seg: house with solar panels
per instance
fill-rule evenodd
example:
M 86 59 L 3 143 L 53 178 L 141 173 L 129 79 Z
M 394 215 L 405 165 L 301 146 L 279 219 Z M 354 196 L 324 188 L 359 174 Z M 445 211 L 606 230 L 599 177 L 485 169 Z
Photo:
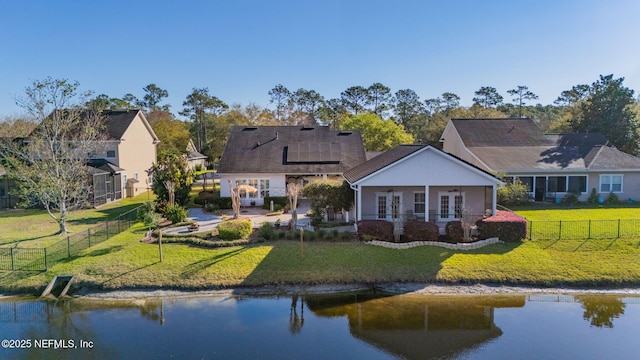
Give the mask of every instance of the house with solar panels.
M 243 206 L 255 205 L 260 206 L 264 204 L 264 197 L 286 196 L 286 184 L 294 181 L 303 185 L 316 180 L 343 179 L 343 172 L 367 160 L 360 131 L 337 131 L 325 126 L 235 126 L 231 129 L 219 164 L 217 173 L 220 179 L 221 197 L 230 197 L 229 182 L 234 186 L 245 184 L 254 187 L 258 191 L 241 194 L 241 201 Z

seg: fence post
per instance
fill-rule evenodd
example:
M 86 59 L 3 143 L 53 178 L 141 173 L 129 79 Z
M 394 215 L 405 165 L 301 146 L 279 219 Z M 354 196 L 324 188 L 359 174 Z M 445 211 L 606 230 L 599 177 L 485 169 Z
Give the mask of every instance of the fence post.
M 589 219 L 588 224 L 588 235 L 587 239 L 591 239 L 591 219 Z
M 91 234 L 90 229 L 87 230 L 88 234 L 88 247 L 91 247 Z
M 14 271 L 15 269 L 14 255 L 13 248 L 10 248 L 11 264 L 11 270 Z
M 45 267 L 44 271 L 48 271 L 47 256 L 47 248 L 43 248 L 44 252 L 44 267 Z
M 533 240 L 532 237 L 532 233 L 533 221 L 529 221 L 529 240 Z
M 562 237 L 562 220 L 559 220 L 559 232 L 558 239 L 559 241 Z
M 68 255 L 68 257 L 71 257 L 70 248 L 70 238 L 68 235 L 67 239 Z
M 109 228 L 108 223 L 109 223 L 108 219 L 105 223 L 106 227 L 105 225 L 106 229 L 106 239 L 104 240 L 109 239 Z
M 621 219 L 618 219 L 617 237 L 618 238 L 620 238 L 620 227 Z

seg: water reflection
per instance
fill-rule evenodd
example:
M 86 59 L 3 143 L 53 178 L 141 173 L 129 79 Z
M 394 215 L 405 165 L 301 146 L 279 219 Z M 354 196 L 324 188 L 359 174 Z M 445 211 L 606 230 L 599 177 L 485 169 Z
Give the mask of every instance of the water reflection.
M 345 294 L 311 294 L 280 297 L 252 297 L 248 296 L 151 299 L 124 301 L 91 301 L 76 299 L 61 301 L 19 300 L 0 301 L 0 334 L 9 339 L 56 339 L 91 340 L 97 348 L 62 352 L 49 349 L 11 350 L 0 349 L 0 359 L 45 358 L 232 358 L 312 359 L 345 358 L 387 359 L 464 358 L 483 359 L 505 358 L 560 358 L 640 358 L 640 351 L 631 346 L 640 330 L 640 297 L 543 295 L 461 296 L 394 295 L 370 292 Z
M 613 320 L 620 317 L 624 314 L 625 304 L 617 297 L 605 296 L 594 296 L 585 295 L 581 296 L 576 296 L 575 300 L 581 303 L 584 310 L 583 318 L 588 321 L 589 321 L 592 326 L 600 327 L 613 328 Z
M 300 316 L 297 311 L 298 305 L 298 300 L 299 296 L 297 294 L 292 296 L 289 323 L 289 330 L 293 335 L 300 333 L 304 324 L 304 298 L 300 303 Z
M 307 296 L 307 307 L 317 315 L 327 317 L 348 316 L 350 332 L 356 337 L 384 350 L 405 358 L 425 358 L 451 356 L 478 346 L 483 343 L 502 335 L 502 330 L 494 324 L 494 308 L 523 307 L 525 303 L 525 296 L 480 297 L 466 296 L 445 296 L 429 297 L 414 295 L 383 296 L 370 294 L 358 294 L 360 295 Z

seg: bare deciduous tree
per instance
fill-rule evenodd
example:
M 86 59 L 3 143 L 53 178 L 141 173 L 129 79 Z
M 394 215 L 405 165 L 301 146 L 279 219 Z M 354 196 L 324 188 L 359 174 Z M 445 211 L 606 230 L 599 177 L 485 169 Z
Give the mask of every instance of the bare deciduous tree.
M 297 207 L 298 197 L 301 192 L 303 188 L 302 185 L 296 182 L 292 182 L 287 184 L 286 191 L 289 202 L 291 214 L 291 229 L 295 229 L 297 226 Z
M 68 233 L 66 223 L 69 212 L 86 204 L 91 187 L 90 169 L 87 165 L 87 157 L 100 151 L 102 145 L 98 140 L 103 138 L 104 128 L 100 115 L 79 105 L 85 103 L 83 94 L 77 94 L 78 82 L 48 78 L 41 81 L 34 81 L 32 85 L 26 88 L 25 97 L 16 102 L 24 108 L 37 127 L 25 140 L 13 139 L 4 141 L 0 149 L 0 158 L 5 162 L 5 166 L 10 177 L 16 180 L 23 205 L 39 205 L 45 208 L 50 217 L 58 223 L 60 233 Z

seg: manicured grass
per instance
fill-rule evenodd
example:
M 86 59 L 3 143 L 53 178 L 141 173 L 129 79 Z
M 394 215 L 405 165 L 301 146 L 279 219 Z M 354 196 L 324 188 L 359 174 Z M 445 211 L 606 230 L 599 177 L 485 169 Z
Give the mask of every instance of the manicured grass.
M 640 239 L 599 240 L 525 241 L 521 243 L 497 244 L 473 251 L 454 251 L 436 247 L 420 247 L 402 250 L 387 249 L 357 242 L 333 243 L 282 241 L 219 249 L 208 249 L 175 244 L 163 244 L 164 262 L 159 262 L 158 245 L 139 242 L 145 230 L 140 224 L 111 239 L 84 251 L 82 255 L 54 265 L 46 273 L 20 272 L 0 272 L 0 291 L 37 293 L 57 274 L 75 274 L 79 285 L 97 289 L 145 288 L 194 289 L 290 284 L 312 284 L 406 282 L 474 283 L 478 282 L 551 286 L 607 286 L 640 285 Z
M 632 205 L 623 204 L 617 205 L 588 205 L 584 204 L 571 208 L 567 206 L 560 206 L 548 204 L 543 205 L 520 207 L 514 207 L 512 210 L 529 220 L 601 220 L 634 219 L 640 219 L 640 205 L 636 204 Z
M 0 245 L 10 244 L 22 247 L 46 247 L 58 241 L 63 238 L 55 233 L 60 229 L 58 225 L 44 210 L 34 209 L 16 209 L 12 210 L 0 211 Z M 108 219 L 112 219 L 125 212 L 135 208 L 149 199 L 153 200 L 156 195 L 144 193 L 133 198 L 126 198 L 119 201 L 105 205 L 97 209 L 84 209 L 71 212 L 69 216 L 68 228 L 73 234 L 84 230 Z

